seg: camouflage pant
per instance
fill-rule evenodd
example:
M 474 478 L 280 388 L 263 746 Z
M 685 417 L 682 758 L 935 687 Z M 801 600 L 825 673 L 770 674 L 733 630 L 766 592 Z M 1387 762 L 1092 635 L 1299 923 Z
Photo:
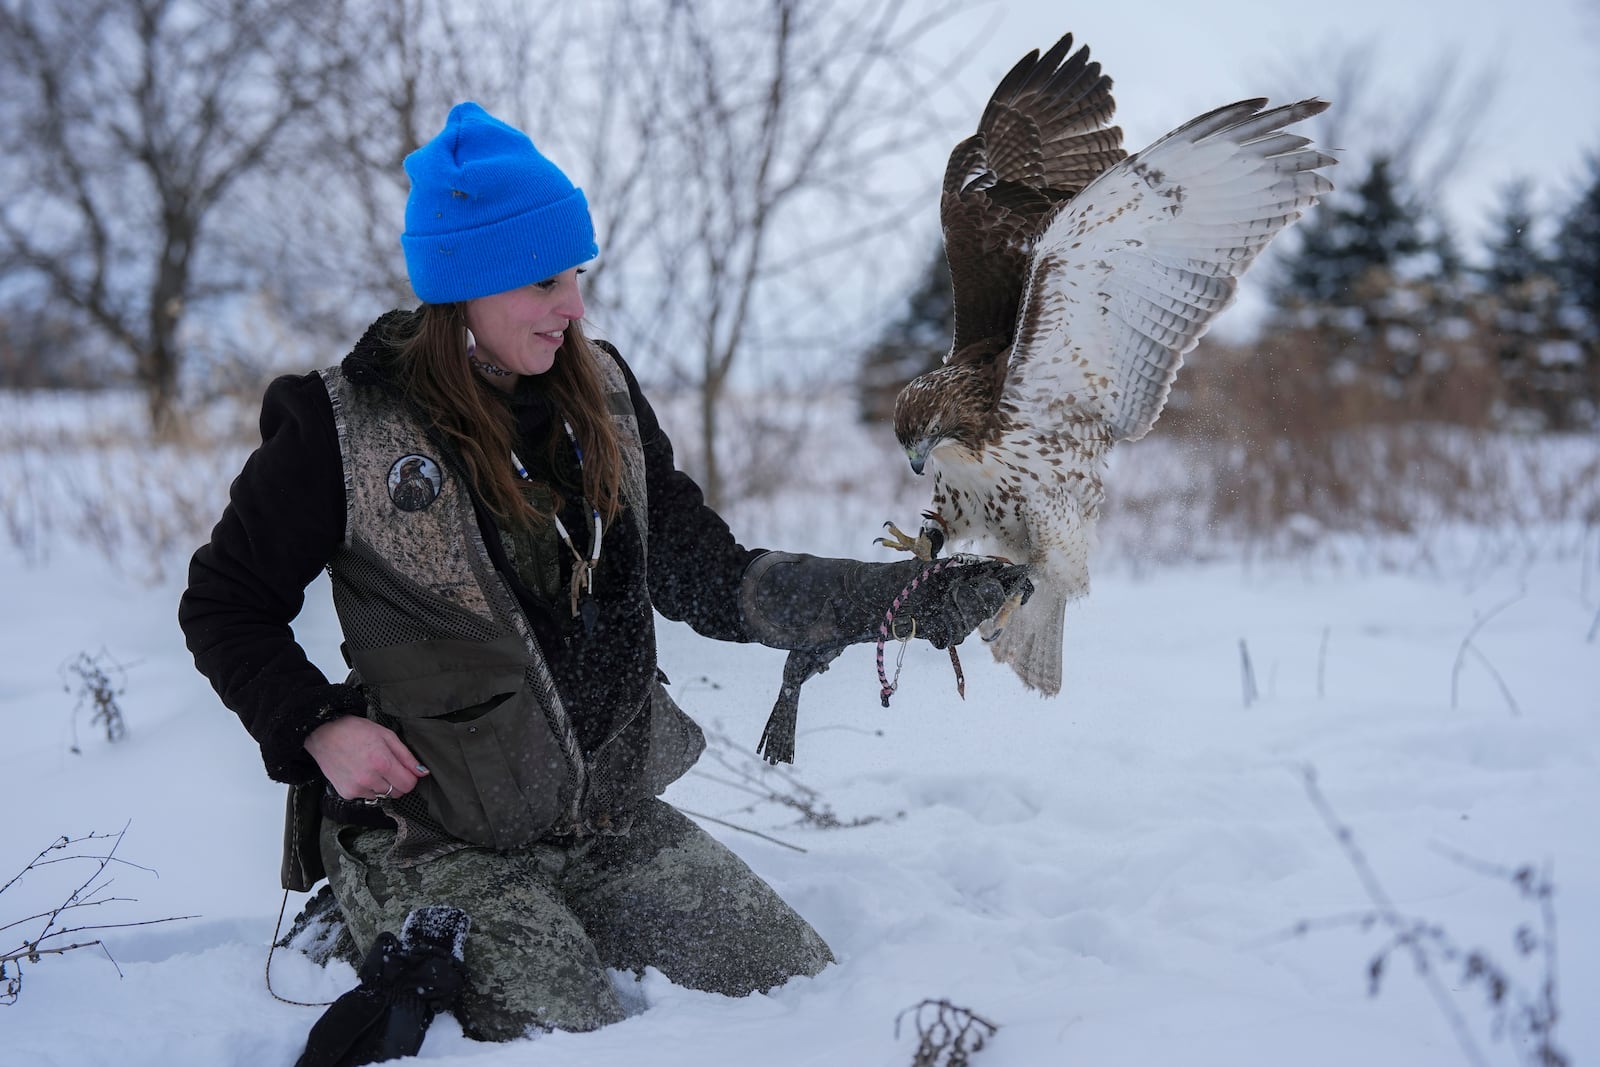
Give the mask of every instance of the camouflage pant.
M 321 846 L 329 880 L 358 948 L 364 955 L 382 930 L 398 934 L 405 916 L 418 905 L 445 904 L 463 909 L 472 919 L 464 954 L 471 980 L 458 1013 L 465 1032 L 481 1040 L 510 1040 L 535 1029 L 592 1030 L 625 1016 L 605 967 L 636 971 L 652 965 L 680 985 L 736 996 L 769 989 L 796 975 L 816 975 L 833 957 L 817 933 L 731 852 L 666 803 L 653 799 L 638 810 L 628 835 L 593 838 L 569 845 L 537 844 L 505 853 L 470 847 L 411 868 L 395 867 L 386 858 L 394 831 L 324 822 Z

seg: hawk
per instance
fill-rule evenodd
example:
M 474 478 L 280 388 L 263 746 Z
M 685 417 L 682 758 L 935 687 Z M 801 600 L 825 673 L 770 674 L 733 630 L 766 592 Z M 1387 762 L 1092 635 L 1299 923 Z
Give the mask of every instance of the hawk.
M 1269 241 L 1333 187 L 1321 170 L 1336 161 L 1289 128 L 1329 106 L 1316 98 L 1270 109 L 1265 99 L 1245 100 L 1202 114 L 1132 156 L 1123 151 L 1121 128 L 1109 125 L 1114 108 L 1111 81 L 1068 34 L 1044 55 L 1031 51 L 999 82 L 973 135 L 955 146 L 945 172 L 940 216 L 954 293 L 954 336 L 942 366 L 907 383 L 895 401 L 894 430 L 916 474 L 933 471 L 933 498 L 916 539 L 890 525 L 889 544 L 930 557 L 947 541 L 972 543 L 975 550 L 1027 564 L 1034 591 L 1024 604 L 1009 604 L 984 633 L 996 658 L 1010 665 L 1027 686 L 1051 696 L 1060 689 L 1065 607 L 1089 589 L 1087 559 L 1104 494 L 1102 478 L 1111 446 L 1145 436 L 1159 416 L 1182 360 L 1233 299 L 1239 278 Z

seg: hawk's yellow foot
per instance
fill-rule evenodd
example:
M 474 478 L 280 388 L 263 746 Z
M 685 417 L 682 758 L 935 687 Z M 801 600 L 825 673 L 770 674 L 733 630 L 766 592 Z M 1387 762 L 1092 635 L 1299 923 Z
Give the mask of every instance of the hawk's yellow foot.
M 925 530 L 915 537 L 907 534 L 892 522 L 884 522 L 884 528 L 889 531 L 889 535 L 874 539 L 874 543 L 881 544 L 895 550 L 910 552 L 917 558 L 926 562 L 932 561 L 940 546 L 936 545 Z
M 999 638 L 1009 621 L 1013 612 L 1023 603 L 1025 596 L 1021 591 L 1009 597 L 1002 605 L 991 620 L 980 627 L 980 637 L 986 642 L 991 642 Z

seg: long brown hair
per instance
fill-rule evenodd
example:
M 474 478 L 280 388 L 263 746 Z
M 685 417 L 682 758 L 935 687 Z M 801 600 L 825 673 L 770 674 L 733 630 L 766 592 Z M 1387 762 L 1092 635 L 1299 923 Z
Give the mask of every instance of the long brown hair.
M 458 304 L 425 304 L 393 341 L 398 346 L 399 374 L 403 388 L 428 421 L 454 445 L 473 487 L 498 520 L 534 527 L 550 521 L 527 502 L 509 458 L 515 445 L 515 417 L 500 392 L 469 367 L 465 336 L 465 305 Z M 607 408 L 606 389 L 596 359 L 607 358 L 595 350 L 577 322 L 570 322 L 552 368 L 538 379 L 557 413 L 571 424 L 582 451 L 582 493 L 609 525 L 620 510 L 622 460 L 615 427 Z M 562 442 L 563 434 L 553 434 L 548 446 L 553 450 Z

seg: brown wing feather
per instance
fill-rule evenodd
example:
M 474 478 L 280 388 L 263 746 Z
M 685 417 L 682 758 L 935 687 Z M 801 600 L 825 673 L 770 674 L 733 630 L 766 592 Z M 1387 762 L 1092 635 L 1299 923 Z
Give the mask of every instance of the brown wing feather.
M 1071 54 L 1072 37 L 1069 33 L 1041 57 L 1036 50 L 1023 57 L 1000 82 L 986 108 L 976 134 L 957 145 L 947 166 L 940 209 L 954 294 L 955 334 L 947 361 L 974 346 L 988 355 L 1010 344 L 1031 261 L 1033 240 L 1059 204 L 1124 156 L 1120 129 L 1107 126 L 1114 109 L 1110 80 L 1089 57 L 1087 46 Z
M 998 85 L 978 126 L 989 143 L 989 166 L 1000 180 L 1018 182 L 1055 192 L 1060 200 L 1076 194 L 1085 184 L 1125 156 L 1120 128 L 1108 126 L 1115 109 L 1111 78 L 1103 74 L 1099 63 L 1090 61 L 1087 45 L 1069 55 L 1074 38 L 1068 33 L 1041 57 L 1036 50 L 1018 62 Z
M 983 137 L 979 133 L 962 144 L 952 156 L 951 172 L 971 160 L 978 176 L 967 189 L 944 194 L 941 207 L 947 261 L 951 269 L 954 315 L 954 338 L 947 361 L 978 343 L 986 347 L 1009 344 L 1031 261 L 1032 242 L 1040 219 L 1050 215 L 1051 200 L 1025 187 L 1014 183 L 996 184 L 985 167 Z

